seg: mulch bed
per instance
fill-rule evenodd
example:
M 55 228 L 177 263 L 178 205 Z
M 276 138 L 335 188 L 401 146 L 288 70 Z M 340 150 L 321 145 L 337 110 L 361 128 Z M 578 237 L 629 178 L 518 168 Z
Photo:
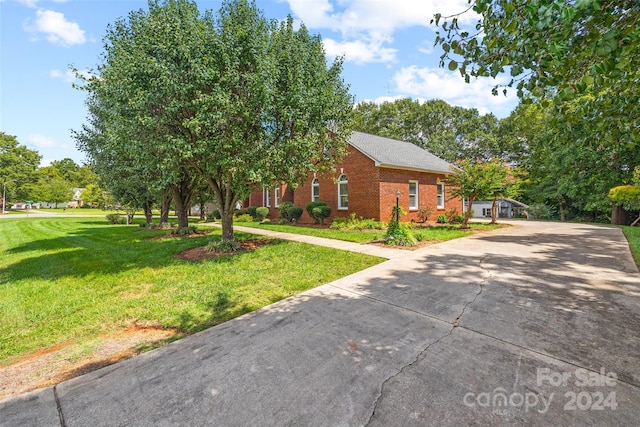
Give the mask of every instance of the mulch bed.
M 179 259 L 189 261 L 200 261 L 204 260 L 237 255 L 243 253 L 252 251 L 259 248 L 273 243 L 273 240 L 265 239 L 249 239 L 247 240 L 243 240 L 238 242 L 241 246 L 239 250 L 232 252 L 213 252 L 205 250 L 205 246 L 196 247 L 181 252 L 175 255 Z

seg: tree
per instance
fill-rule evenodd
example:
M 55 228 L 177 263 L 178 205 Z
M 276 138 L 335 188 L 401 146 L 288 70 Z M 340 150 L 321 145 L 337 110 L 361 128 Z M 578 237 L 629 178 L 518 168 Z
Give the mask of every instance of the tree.
M 102 209 L 107 209 L 113 206 L 113 199 L 110 193 L 98 185 L 96 184 L 88 184 L 81 194 L 82 200 L 87 204 L 92 207 L 98 207 Z
M 433 21 L 443 29 L 437 33 L 436 41 L 443 49 L 440 64 L 454 70 L 458 68 L 467 81 L 474 76 L 496 76 L 508 72 L 512 78 L 507 86 L 515 87 L 520 97 L 572 99 L 577 95 L 591 93 L 596 97 L 584 104 L 582 111 L 599 115 L 608 125 L 622 121 L 628 125 L 635 123 L 635 130 L 628 143 L 638 143 L 637 108 L 639 91 L 637 86 L 638 70 L 633 58 L 640 56 L 640 4 L 634 0 L 601 0 L 568 2 L 557 0 L 469 0 L 470 8 L 481 16 L 473 33 L 460 26 L 459 15 L 444 18 L 437 13 Z M 603 104 L 604 98 L 624 94 L 630 98 L 618 98 Z
M 441 100 L 432 100 L 421 102 L 407 98 L 403 98 L 394 101 L 377 104 L 370 102 L 358 103 L 354 109 L 354 129 L 381 136 L 411 142 L 450 162 L 454 162 L 461 158 L 481 158 L 486 159 L 502 155 L 502 150 L 496 137 L 497 119 L 491 114 L 481 116 L 476 109 L 469 109 L 452 106 Z
M 640 3 L 634 0 L 582 0 L 576 1 L 546 0 L 469 0 L 470 9 L 481 15 L 474 31 L 465 29 L 458 15 L 447 17 L 436 14 L 434 21 L 441 29 L 436 36 L 436 44 L 442 47 L 441 65 L 453 70 L 458 69 L 468 83 L 472 77 L 511 75 L 503 93 L 513 87 L 524 103 L 538 102 L 543 109 L 548 109 L 548 168 L 553 169 L 553 161 L 562 161 L 566 165 L 548 174 L 547 183 L 554 179 L 562 180 L 557 187 L 556 196 L 564 213 L 571 207 L 597 213 L 606 211 L 608 190 L 614 182 L 624 181 L 640 160 L 638 146 L 640 139 L 640 86 L 640 71 L 632 58 L 640 57 Z M 497 85 L 492 92 L 499 94 Z M 591 173 L 582 165 L 589 165 Z
M 623 225 L 625 221 L 622 221 L 621 218 L 616 218 L 616 208 L 621 208 L 627 211 L 640 211 L 640 166 L 635 168 L 631 184 L 614 187 L 609 192 L 609 199 L 614 203 L 614 215 L 612 215 L 612 223 Z M 630 225 L 634 226 L 640 222 L 640 215 Z
M 93 170 L 90 165 L 84 165 L 80 166 L 73 160 L 69 158 L 67 158 L 60 160 L 55 160 L 51 162 L 51 166 L 59 171 L 63 179 L 69 182 L 74 188 L 84 188 L 91 184 L 98 184 L 99 178 Z
M 610 200 L 615 204 L 622 207 L 626 210 L 640 210 L 640 186 L 633 185 L 616 186 L 610 190 L 609 195 Z M 636 225 L 640 220 L 640 216 L 632 222 L 631 226 Z
M 485 162 L 473 162 L 467 158 L 459 162 L 459 168 L 451 169 L 451 174 L 446 180 L 446 184 L 450 186 L 449 194 L 451 198 L 460 198 L 468 200 L 468 207 L 465 212 L 461 228 L 469 228 L 468 223 L 472 210 L 473 202 L 478 199 L 487 199 L 494 198 L 499 189 L 507 187 L 505 182 L 507 178 L 506 167 L 500 160 L 495 159 Z
M 41 156 L 37 152 L 19 144 L 16 137 L 0 131 L 0 187 L 6 187 L 7 200 L 21 199 L 25 200 L 29 197 L 27 193 L 28 185 L 36 180 L 35 173 L 41 160 Z
M 491 214 L 491 220 L 490 224 L 497 224 L 497 200 L 500 198 L 514 197 L 518 194 L 520 182 L 514 172 L 513 168 L 498 159 L 494 159 L 490 162 L 494 163 L 491 168 L 491 179 L 493 184 L 491 190 L 492 201 Z
M 98 145 L 121 147 L 126 143 L 131 144 L 129 151 L 137 163 L 150 165 L 156 172 L 153 183 L 158 187 L 179 183 L 183 173 L 197 175 L 206 181 L 214 194 L 221 213 L 223 240 L 233 240 L 233 213 L 237 204 L 257 186 L 283 180 L 293 187 L 305 179 L 308 173 L 335 163 L 346 151 L 352 100 L 341 78 L 342 61 L 339 57 L 331 66 L 327 67 L 320 37 L 309 35 L 304 25 L 295 31 L 292 17 L 281 23 L 267 21 L 253 3 L 245 0 L 225 1 L 217 15 L 209 12 L 201 16 L 195 3 L 185 0 L 149 1 L 149 10 L 133 12 L 109 26 L 105 40 L 103 62 L 98 68 L 99 77 L 91 78 L 85 86 L 93 109 L 93 127 L 101 137 L 92 139 Z

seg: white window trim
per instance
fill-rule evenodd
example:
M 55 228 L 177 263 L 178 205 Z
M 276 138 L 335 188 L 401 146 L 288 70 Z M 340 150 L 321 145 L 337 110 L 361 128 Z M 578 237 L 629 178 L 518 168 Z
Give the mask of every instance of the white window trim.
M 311 186 L 311 201 L 319 201 L 320 199 L 320 187 L 318 178 L 314 178 L 312 181 Z M 317 188 L 318 190 L 318 195 L 316 199 L 315 197 L 315 191 L 313 191 Z
M 278 208 L 280 204 L 280 194 L 281 190 L 279 185 L 275 187 L 274 192 L 274 207 Z
M 440 209 L 444 209 L 445 207 L 445 187 L 443 183 L 437 183 L 437 208 Z M 442 198 L 442 204 L 439 203 Z M 442 197 L 439 196 L 442 195 Z
M 409 198 L 409 210 L 418 210 L 419 206 L 419 182 L 416 180 L 409 180 L 409 192 L 408 190 Z M 415 184 L 415 206 L 411 206 L 411 195 L 412 197 L 411 190 L 411 184 Z
M 337 190 L 338 196 L 338 210 L 348 210 L 348 178 L 346 174 L 341 174 L 338 178 L 338 186 Z M 345 206 L 342 205 L 342 200 L 341 185 L 343 182 L 346 183 L 347 187 L 346 197 L 347 199 L 347 205 Z M 344 181 L 340 181 L 343 176 L 345 179 Z
M 266 207 L 270 207 L 271 205 L 271 200 L 270 191 L 268 187 L 266 187 L 264 188 L 265 194 L 265 205 Z

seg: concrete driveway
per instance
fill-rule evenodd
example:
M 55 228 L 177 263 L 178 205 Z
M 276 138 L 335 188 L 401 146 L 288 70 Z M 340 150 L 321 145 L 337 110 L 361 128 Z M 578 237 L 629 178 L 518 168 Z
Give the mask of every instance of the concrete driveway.
M 640 277 L 620 229 L 587 225 L 530 222 L 514 224 L 509 228 L 427 247 L 291 298 L 129 360 L 37 392 L 0 402 L 0 426 L 191 426 L 308 425 L 331 426 L 593 425 L 622 426 L 638 425 L 640 414 Z

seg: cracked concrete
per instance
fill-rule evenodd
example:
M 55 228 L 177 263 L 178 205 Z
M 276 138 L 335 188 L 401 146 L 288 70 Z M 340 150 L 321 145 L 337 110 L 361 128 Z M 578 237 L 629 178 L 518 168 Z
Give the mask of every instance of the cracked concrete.
M 459 323 L 467 307 L 475 302 L 478 297 L 482 292 L 487 281 L 491 276 L 490 272 L 482 267 L 483 261 L 490 255 L 485 255 L 478 263 L 479 267 L 487 273 L 487 277 L 477 283 L 479 289 L 475 296 L 464 305 L 461 312 L 456 318 L 447 334 L 444 335 L 427 345 L 416 357 L 412 362 L 402 367 L 398 372 L 384 380 L 381 385 L 379 394 L 373 405 L 373 409 L 371 416 L 365 426 L 370 426 L 376 414 L 378 403 L 384 394 L 386 384 L 391 380 L 401 375 L 405 369 L 409 368 L 425 357 L 426 354 L 432 346 L 437 345 L 440 341 L 449 336 L 453 333 L 454 329 L 460 326 Z
M 514 223 L 514 227 L 428 247 L 396 258 L 137 357 L 41 391 L 0 402 L 0 426 L 47 425 L 85 426 L 228 425 L 322 425 L 330 426 L 387 425 L 635 425 L 640 408 L 640 276 L 619 229 L 580 224 Z

